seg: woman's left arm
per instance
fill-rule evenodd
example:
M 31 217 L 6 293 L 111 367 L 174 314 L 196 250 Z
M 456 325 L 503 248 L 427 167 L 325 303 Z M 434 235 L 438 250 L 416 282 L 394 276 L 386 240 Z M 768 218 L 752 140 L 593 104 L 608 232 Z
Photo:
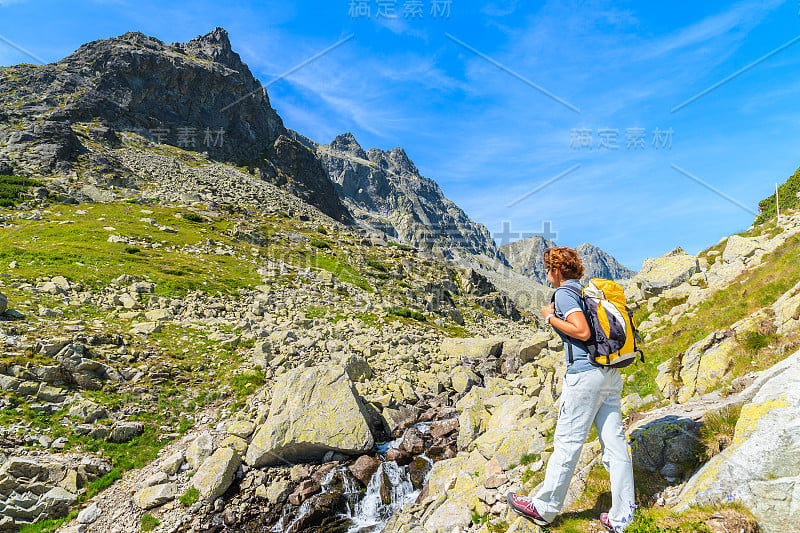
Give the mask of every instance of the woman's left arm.
M 571 337 L 581 341 L 587 341 L 591 336 L 591 332 L 583 312 L 576 311 L 569 314 L 564 321 L 554 315 L 554 305 L 551 304 L 542 308 L 542 315 L 546 318 L 551 315 L 548 323 L 563 333 Z

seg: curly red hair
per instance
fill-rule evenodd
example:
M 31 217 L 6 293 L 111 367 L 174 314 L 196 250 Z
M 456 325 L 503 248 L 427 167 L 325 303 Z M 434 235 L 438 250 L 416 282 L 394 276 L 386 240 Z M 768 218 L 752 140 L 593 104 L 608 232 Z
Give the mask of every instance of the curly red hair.
M 576 251 L 568 247 L 551 247 L 543 251 L 543 257 L 545 265 L 548 270 L 554 268 L 560 270 L 565 279 L 579 279 L 583 276 L 584 270 L 581 260 Z

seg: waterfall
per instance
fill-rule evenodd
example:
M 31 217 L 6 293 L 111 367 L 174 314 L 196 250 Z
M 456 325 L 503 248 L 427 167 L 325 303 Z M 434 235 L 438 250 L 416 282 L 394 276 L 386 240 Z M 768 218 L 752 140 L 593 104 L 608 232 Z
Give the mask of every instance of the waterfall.
M 414 488 L 406 466 L 399 466 L 395 461 L 384 461 L 372 476 L 362 497 L 360 492 L 356 486 L 356 495 L 361 498 L 354 504 L 349 504 L 347 516 L 354 523 L 347 533 L 370 533 L 382 531 L 392 515 L 404 505 L 415 501 L 421 491 Z M 398 446 L 403 438 L 399 438 L 393 441 L 376 444 L 376 450 L 382 458 L 388 449 Z M 384 475 L 390 488 L 390 502 L 386 504 L 381 496 L 381 488 L 384 482 Z M 421 431 L 426 433 L 430 427 L 431 423 L 421 423 L 414 426 Z M 431 461 L 423 455 L 424 460 Z M 349 492 L 348 488 L 344 489 Z
M 394 461 L 385 461 L 385 454 L 389 449 L 398 447 L 402 441 L 402 437 L 392 441 L 376 443 L 375 449 L 382 462 L 370 479 L 365 490 L 352 475 L 347 467 L 341 466 L 328 472 L 320 483 L 322 493 L 340 490 L 346 501 L 346 510 L 341 516 L 350 520 L 351 525 L 345 533 L 377 533 L 382 531 L 394 513 L 403 506 L 416 500 L 421 491 L 413 487 L 407 466 L 400 466 Z M 284 507 L 284 516 L 270 529 L 270 533 L 281 533 L 292 530 L 294 525 L 312 511 L 312 500 L 306 500 L 293 514 L 291 522 L 284 529 L 282 525 L 289 511 L 288 507 Z M 424 433 L 428 433 L 431 423 L 420 423 L 413 426 Z M 426 455 L 420 455 L 425 461 L 432 462 Z M 382 487 L 388 502 L 381 495 Z

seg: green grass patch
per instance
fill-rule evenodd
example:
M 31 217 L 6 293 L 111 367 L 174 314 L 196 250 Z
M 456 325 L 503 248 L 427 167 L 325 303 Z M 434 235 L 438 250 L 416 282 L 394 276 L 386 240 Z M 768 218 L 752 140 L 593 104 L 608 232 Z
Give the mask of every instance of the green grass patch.
M 331 249 L 331 245 L 327 242 L 323 240 L 311 240 L 309 244 L 317 248 L 322 249 Z
M 790 176 L 786 182 L 778 187 L 778 192 L 780 207 L 782 211 L 786 209 L 797 208 L 800 204 L 800 199 L 797 194 L 800 193 L 800 168 L 798 168 L 792 176 Z M 756 225 L 762 224 L 776 216 L 776 200 L 774 191 L 770 196 L 760 201 L 758 205 L 759 209 L 759 214 L 755 221 Z
M 144 532 L 152 531 L 160 524 L 159 520 L 149 513 L 145 513 L 141 518 L 141 531 Z
M 538 454 L 532 454 L 524 453 L 521 458 L 520 460 L 520 464 L 523 465 L 528 465 L 534 463 L 540 459 L 542 457 Z
M 702 426 L 700 430 L 700 437 L 703 448 L 703 452 L 706 460 L 710 459 L 721 452 L 725 448 L 733 442 L 736 424 L 740 416 L 742 406 L 739 404 L 733 404 L 714 411 L 707 412 L 704 417 Z
M 135 273 L 137 279 L 148 278 L 156 284 L 156 295 L 168 297 L 182 297 L 194 290 L 239 296 L 239 289 L 248 289 L 262 283 L 256 265 L 239 257 L 208 254 L 185 253 L 181 251 L 184 247 L 201 245 L 208 237 L 223 242 L 231 240 L 224 234 L 226 223 L 208 225 L 205 234 L 190 222 L 172 217 L 173 209 L 149 206 L 153 213 L 147 215 L 158 223 L 175 227 L 176 233 L 162 232 L 150 224 L 141 222 L 141 206 L 117 202 L 117 203 L 74 206 L 69 205 L 59 206 L 57 212 L 47 215 L 49 220 L 34 221 L 16 220 L 14 228 L 8 228 L 0 234 L 0 264 L 17 260 L 20 266 L 13 274 L 20 279 L 62 275 L 72 282 L 80 282 L 89 290 L 97 291 L 109 285 L 111 280 L 123 274 Z M 138 245 L 108 242 L 111 234 L 124 235 L 136 241 L 150 242 L 163 246 L 145 249 Z M 249 257 L 249 244 L 231 244 L 236 250 Z M 54 224 L 53 220 L 72 220 L 73 224 Z M 137 253 L 126 253 L 127 248 L 141 248 Z M 75 213 L 81 209 L 88 212 L 84 215 Z
M 81 496 L 79 501 L 86 501 L 92 498 L 98 493 L 112 485 L 113 483 L 122 478 L 122 471 L 118 468 L 113 468 L 111 471 L 95 481 L 89 483 L 85 486 L 86 492 Z
M 307 258 L 305 266 L 310 266 L 323 269 L 333 273 L 336 277 L 345 282 L 355 285 L 368 292 L 373 292 L 372 288 L 354 268 L 346 262 L 335 257 L 330 257 L 312 254 Z
M 18 176 L 0 175 L 0 206 L 5 207 L 10 207 L 18 204 L 22 202 L 20 195 L 27 191 L 28 187 L 43 187 L 42 183 L 32 179 Z
M 236 374 L 230 377 L 228 381 L 233 393 L 234 399 L 234 403 L 231 408 L 232 411 L 237 411 L 244 406 L 244 402 L 247 397 L 255 392 L 258 388 L 264 384 L 265 380 L 263 372 L 257 371 L 253 373 Z
M 181 216 L 184 220 L 191 222 L 197 223 L 201 223 L 206 221 L 206 219 L 201 216 L 196 214 L 197 213 L 188 212 L 190 213 L 182 213 Z
M 755 331 L 747 332 L 739 338 L 739 342 L 749 353 L 756 354 L 773 343 L 779 341 L 779 336 L 773 333 L 766 333 Z
M 180 503 L 185 506 L 188 507 L 197 502 L 199 499 L 200 494 L 198 489 L 194 487 L 190 487 L 183 495 L 179 497 Z
M 376 259 L 370 258 L 366 258 L 366 262 L 369 266 L 378 271 L 385 273 L 389 271 L 389 266 Z
M 410 318 L 422 322 L 428 321 L 424 314 L 417 311 L 411 310 L 407 308 L 397 307 L 391 306 L 393 307 L 386 307 L 385 310 L 388 314 L 388 315 L 392 315 L 406 318 Z
M 413 249 L 412 247 L 399 243 L 391 241 L 388 241 L 387 244 L 390 247 L 395 247 L 401 250 L 408 251 L 412 251 Z
M 40 521 L 35 523 L 23 526 L 19 531 L 19 533 L 51 533 L 55 531 L 65 523 L 77 517 L 79 510 L 76 509 L 72 511 L 65 517 L 57 519 L 52 519 Z

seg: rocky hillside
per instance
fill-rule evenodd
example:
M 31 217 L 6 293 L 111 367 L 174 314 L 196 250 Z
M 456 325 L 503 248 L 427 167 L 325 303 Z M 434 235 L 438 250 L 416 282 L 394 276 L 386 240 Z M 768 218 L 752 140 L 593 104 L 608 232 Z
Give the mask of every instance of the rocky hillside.
M 513 269 L 543 285 L 547 285 L 546 271 L 542 257 L 542 252 L 547 248 L 558 246 L 552 241 L 540 236 L 534 236 L 501 246 L 500 249 Z M 592 278 L 600 278 L 624 281 L 634 276 L 635 272 L 625 267 L 610 255 L 599 248 L 587 243 L 582 243 L 575 248 L 582 261 L 585 270 L 583 278 L 584 282 Z
M 58 64 L 0 68 L 3 122 L 0 131 L 0 429 L 0 531 L 119 532 L 300 531 L 477 532 L 534 531 L 528 522 L 507 512 L 506 492 L 534 493 L 550 455 L 565 367 L 560 339 L 522 306 L 533 280 L 486 265 L 504 253 L 479 242 L 485 231 L 448 203 L 434 183 L 423 178 L 401 150 L 364 152 L 350 136 L 341 136 L 326 148 L 284 130 L 263 92 L 241 108 L 226 107 L 255 84 L 219 29 L 190 43 L 169 45 L 137 34 L 91 43 Z M 638 511 L 631 531 L 784 532 L 800 520 L 796 501 L 800 333 L 800 213 L 791 212 L 727 238 L 693 257 L 679 248 L 646 262 L 625 289 L 642 329 L 646 361 L 625 369 L 623 408 L 636 471 Z M 564 511 L 551 532 L 600 531 L 598 517 L 611 503 L 597 435 L 590 435 Z M 222 118 L 243 145 L 212 150 L 168 142 L 140 129 L 156 124 L 176 127 L 185 119 L 213 128 Z M 449 257 L 442 241 L 428 247 L 414 225 L 453 223 L 465 241 Z M 194 104 L 188 90 L 205 83 L 214 86 Z M 517 284 L 514 298 L 494 280 L 499 277 Z M 457 266 L 461 253 L 479 264 Z M 165 69 L 174 76 L 163 80 L 152 69 Z M 331 187 L 322 197 L 317 179 Z M 370 228 L 355 228 L 351 214 Z M 612 272 L 615 263 L 595 254 Z M 398 241 L 418 238 L 419 248 Z M 409 209 L 407 225 L 396 214 Z M 248 146 L 248 129 L 259 132 Z
M 126 164 L 117 151 L 124 136 L 137 135 L 164 145 L 205 154 L 209 159 L 247 168 L 250 174 L 289 190 L 341 222 L 351 220 L 317 159 L 303 145 L 291 139 L 261 86 L 231 47 L 226 31 L 220 28 L 186 43 L 165 44 L 157 39 L 133 32 L 114 38 L 88 43 L 61 61 L 45 65 L 21 65 L 0 68 L 0 160 L 5 159 L 6 174 L 13 168 L 19 173 L 47 176 L 52 192 L 80 200 L 108 200 L 110 188 L 115 196 L 130 196 L 145 185 L 144 177 Z
M 1 213 L 0 261 L 8 267 L 1 277 L 0 437 L 2 530 L 15 531 L 27 523 L 60 517 L 83 508 L 78 530 L 131 531 L 154 519 L 170 530 L 212 531 L 224 512 L 228 525 L 302 519 L 299 503 L 320 491 L 319 461 L 346 466 L 372 448 L 413 423 L 448 419 L 452 395 L 477 379 L 442 342 L 455 335 L 530 337 L 537 327 L 518 324 L 523 315 L 483 277 L 420 258 L 415 250 L 373 239 L 341 225 L 314 208 L 275 188 L 249 205 L 210 208 L 207 204 L 186 205 L 165 199 L 74 205 L 33 198 Z M 264 422 L 283 419 L 281 413 L 308 421 L 306 428 L 263 430 Z M 275 457 L 312 463 L 287 477 L 288 470 L 275 466 Z M 275 482 L 284 487 L 281 497 L 262 492 Z M 444 433 L 439 453 L 456 453 Z M 186 174 L 192 167 L 174 160 L 175 168 Z M 294 394 L 308 386 L 303 401 Z M 264 506 L 265 498 L 280 503 Z
M 346 133 L 339 136 L 326 146 L 304 139 L 316 152 L 345 204 L 357 218 L 370 227 L 402 242 L 433 253 L 444 259 L 455 260 L 466 255 L 479 255 L 503 265 L 505 260 L 485 227 L 472 221 L 459 207 L 445 197 L 436 182 L 422 176 L 402 148 L 397 147 L 388 152 L 374 148 L 364 151 L 352 134 Z

